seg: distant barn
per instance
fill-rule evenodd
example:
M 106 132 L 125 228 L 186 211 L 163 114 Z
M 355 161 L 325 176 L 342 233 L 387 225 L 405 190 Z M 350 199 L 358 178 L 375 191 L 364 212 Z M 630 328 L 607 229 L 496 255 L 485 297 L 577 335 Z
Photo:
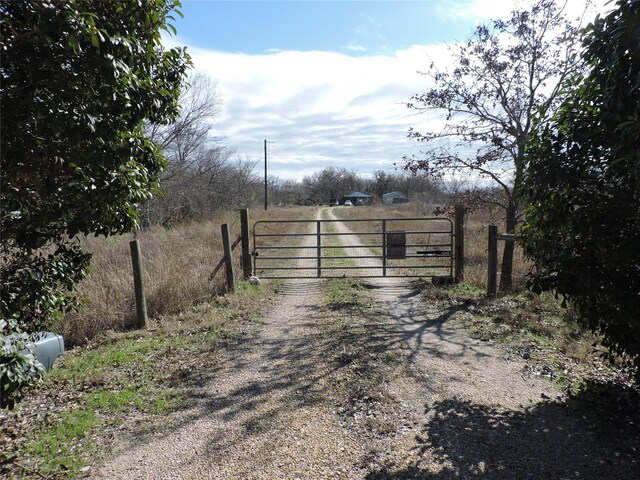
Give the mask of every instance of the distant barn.
M 409 202 L 409 198 L 400 192 L 395 191 L 384 194 L 382 200 L 384 205 L 400 204 Z

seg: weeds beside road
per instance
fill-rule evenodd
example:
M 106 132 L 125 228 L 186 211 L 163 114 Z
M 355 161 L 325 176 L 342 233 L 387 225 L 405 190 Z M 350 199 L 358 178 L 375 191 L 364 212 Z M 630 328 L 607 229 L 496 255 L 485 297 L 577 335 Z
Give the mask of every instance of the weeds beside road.
M 243 341 L 246 332 L 268 308 L 270 289 L 256 287 L 243 282 L 235 295 L 221 297 L 212 302 L 193 307 L 178 315 L 165 317 L 146 330 L 109 334 L 84 346 L 67 352 L 37 390 L 30 393 L 14 412 L 0 412 L 0 478 L 73 478 L 84 473 L 91 473 L 85 469 L 108 453 L 121 432 L 133 429 L 143 431 L 158 418 L 189 407 L 192 394 L 216 375 L 219 352 L 234 343 Z

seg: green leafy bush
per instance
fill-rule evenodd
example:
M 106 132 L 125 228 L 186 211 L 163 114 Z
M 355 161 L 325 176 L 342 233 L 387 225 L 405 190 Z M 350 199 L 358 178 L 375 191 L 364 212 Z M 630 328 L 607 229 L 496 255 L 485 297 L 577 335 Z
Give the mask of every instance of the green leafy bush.
M 0 318 L 4 319 L 3 330 L 16 335 L 4 338 L 3 363 L 7 377 L 18 381 L 17 386 L 29 383 L 35 371 L 28 357 L 21 357 L 22 334 L 37 331 L 51 324 L 61 311 L 73 305 L 72 288 L 87 273 L 90 256 L 78 246 L 77 237 L 91 234 L 109 236 L 134 230 L 138 226 L 137 205 L 147 200 L 157 188 L 159 175 L 167 164 L 159 149 L 145 134 L 144 124 L 165 124 L 176 118 L 179 111 L 178 97 L 190 60 L 183 48 L 164 49 L 160 32 L 174 30 L 168 22 L 180 4 L 177 0 L 64 0 L 26 0 L 0 3 L 0 37 L 2 90 L 0 110 L 0 281 L 3 286 L 0 296 Z M 22 375 L 18 371 L 22 364 L 25 369 Z
M 6 332 L 17 329 L 15 325 L 11 326 L 9 322 L 0 319 L 0 408 L 12 409 L 23 397 L 24 389 L 37 383 L 44 373 L 44 369 L 28 346 L 29 335 L 24 333 L 5 334 Z
M 536 268 L 531 278 L 531 284 L 537 291 L 554 289 L 575 305 L 583 322 L 593 330 L 601 333 L 607 346 L 615 353 L 628 353 L 640 367 L 640 204 L 640 116 L 640 1 L 619 0 L 614 11 L 590 25 L 585 32 L 583 57 L 589 69 L 588 75 L 574 79 L 568 99 L 548 118 L 542 116 L 537 132 L 529 141 L 524 193 L 529 203 L 525 223 L 521 230 L 525 253 L 535 261 Z

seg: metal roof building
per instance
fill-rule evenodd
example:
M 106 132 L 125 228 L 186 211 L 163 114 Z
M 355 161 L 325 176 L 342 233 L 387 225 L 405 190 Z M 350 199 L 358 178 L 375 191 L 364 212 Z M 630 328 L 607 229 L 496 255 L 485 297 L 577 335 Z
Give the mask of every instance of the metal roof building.
M 382 200 L 384 205 L 400 204 L 404 203 L 408 203 L 409 201 L 408 197 L 400 192 L 395 191 L 384 194 Z

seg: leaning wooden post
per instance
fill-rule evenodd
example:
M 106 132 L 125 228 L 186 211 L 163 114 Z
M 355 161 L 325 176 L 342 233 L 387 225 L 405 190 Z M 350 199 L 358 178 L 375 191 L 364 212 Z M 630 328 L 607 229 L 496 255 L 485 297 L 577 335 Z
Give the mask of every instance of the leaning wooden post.
M 248 209 L 243 209 L 240 211 L 241 217 L 241 225 L 242 261 L 243 275 L 244 279 L 248 279 L 252 274 L 252 264 L 250 250 L 249 226 L 248 213 Z
M 235 292 L 235 282 L 233 265 L 232 256 L 232 252 L 230 239 L 229 228 L 228 224 L 223 224 L 221 227 L 221 231 L 222 235 L 224 256 L 226 269 L 227 284 L 229 292 Z
M 136 307 L 136 324 L 137 328 L 145 328 L 148 320 L 145 293 L 143 279 L 143 270 L 140 245 L 138 239 L 134 239 L 130 244 L 133 272 Z
M 462 206 L 455 206 L 454 227 L 454 239 L 455 243 L 454 247 L 455 269 L 455 282 L 464 282 L 464 239 L 465 217 L 465 212 Z
M 497 226 L 491 225 L 488 228 L 488 266 L 487 289 L 487 294 L 490 298 L 497 294 L 497 271 L 498 261 L 497 238 Z

